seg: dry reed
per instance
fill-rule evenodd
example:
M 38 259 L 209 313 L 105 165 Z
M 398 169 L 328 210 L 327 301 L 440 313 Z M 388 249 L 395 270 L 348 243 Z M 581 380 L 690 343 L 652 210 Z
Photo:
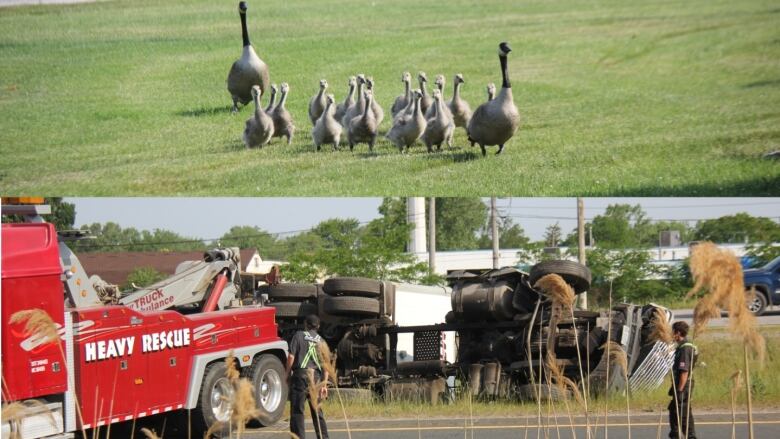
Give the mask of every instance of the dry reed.
M 735 255 L 728 250 L 719 248 L 711 242 L 705 242 L 694 247 L 690 260 L 690 267 L 695 283 L 692 289 L 687 293 L 686 298 L 692 297 L 701 291 L 706 290 L 699 300 L 694 310 L 694 333 L 699 334 L 705 330 L 709 320 L 720 316 L 721 309 L 727 311 L 729 315 L 729 325 L 732 332 L 741 338 L 743 342 L 753 353 L 758 360 L 759 364 L 763 364 L 766 350 L 765 340 L 756 328 L 756 317 L 747 309 L 746 296 L 743 281 L 742 267 Z
M 666 314 L 658 308 L 655 308 L 653 312 L 653 317 L 652 317 L 654 324 L 651 332 L 648 338 L 653 342 L 660 341 L 667 344 L 671 344 L 673 341 L 672 330 Z
M 627 374 L 627 355 L 621 345 L 611 340 L 610 340 L 600 348 L 608 353 L 608 369 L 612 364 L 616 364 L 622 370 L 625 383 L 625 391 L 627 411 L 627 416 L 628 438 L 631 438 L 630 392 L 630 387 Z
M 64 366 L 69 367 L 62 345 L 59 341 L 60 337 L 56 324 L 45 310 L 37 309 L 22 310 L 12 314 L 9 320 L 10 324 L 25 323 L 25 332 L 41 339 L 46 343 L 55 343 L 59 350 Z M 69 380 L 68 384 L 69 388 L 73 389 L 73 395 L 77 414 L 81 427 L 82 438 L 87 439 L 83 416 L 74 383 Z
M 31 415 L 38 413 L 44 414 L 48 422 L 53 428 L 57 429 L 57 423 L 52 413 L 44 403 L 34 399 L 3 404 L 1 412 L 2 414 L 1 418 L 3 424 L 8 423 L 10 428 L 10 435 L 9 439 L 23 438 L 22 423 L 25 418 Z
M 328 376 L 328 380 L 323 380 L 322 384 L 326 386 L 328 381 L 332 382 L 342 412 L 342 416 L 345 422 L 345 427 L 349 439 L 351 439 L 351 430 L 345 408 L 338 385 L 337 373 L 335 365 L 336 364 L 336 360 L 332 354 L 326 342 L 324 340 L 318 343 L 317 350 L 320 357 L 320 364 Z
M 589 416 L 588 402 L 585 385 L 585 379 L 582 364 L 578 337 L 573 310 L 573 305 L 576 297 L 573 289 L 560 275 L 554 274 L 548 274 L 539 279 L 535 284 L 534 287 L 543 291 L 553 300 L 553 306 L 557 305 L 569 310 L 569 313 L 574 331 L 575 344 L 577 353 L 577 361 L 580 378 L 580 384 L 582 387 L 582 402 L 584 410 L 584 415 L 586 423 L 586 434 L 589 439 L 591 435 L 591 428 Z
M 736 399 L 738 394 L 743 386 L 742 374 L 742 370 L 738 370 L 732 374 L 731 379 L 732 384 L 730 389 L 731 403 L 732 425 L 732 439 L 736 439 Z
M 162 439 L 158 436 L 154 430 L 151 430 L 147 428 L 141 428 L 140 431 L 144 434 L 147 439 Z

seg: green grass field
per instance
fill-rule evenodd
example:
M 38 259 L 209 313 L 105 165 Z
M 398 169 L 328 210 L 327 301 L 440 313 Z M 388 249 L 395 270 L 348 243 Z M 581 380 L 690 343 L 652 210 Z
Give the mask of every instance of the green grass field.
M 675 195 L 780 195 L 780 162 L 760 158 L 780 145 L 780 8 L 771 0 L 606 1 L 379 1 L 249 0 L 249 34 L 260 56 L 269 64 L 273 83 L 291 83 L 289 105 L 299 130 L 292 147 L 277 140 L 269 147 L 248 151 L 240 139 L 250 108 L 231 116 L 224 78 L 242 49 L 236 1 L 187 0 L 168 2 L 142 0 L 61 6 L 0 8 L 0 185 L 7 194 L 75 195 L 481 195 L 576 196 Z M 458 129 L 454 149 L 428 155 L 421 143 L 409 154 L 401 154 L 383 138 L 373 155 L 362 144 L 354 152 L 313 152 L 306 107 L 321 78 L 327 78 L 338 101 L 345 97 L 347 76 L 362 72 L 375 77 L 377 99 L 387 110 L 401 90 L 400 75 L 404 70 L 446 74 L 449 100 L 453 73 L 465 75 L 464 96 L 475 109 L 482 102 L 486 82 L 501 83 L 496 48 L 503 39 L 511 43 L 510 67 L 515 101 L 523 117 L 522 126 L 502 155 L 483 158 Z M 387 117 L 380 132 L 390 129 Z

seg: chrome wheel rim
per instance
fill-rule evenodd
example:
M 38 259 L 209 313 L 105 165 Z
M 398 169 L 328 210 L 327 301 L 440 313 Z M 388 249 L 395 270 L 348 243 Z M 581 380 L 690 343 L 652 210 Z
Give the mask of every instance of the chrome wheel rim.
M 749 299 L 748 309 L 753 313 L 759 312 L 761 308 L 761 300 L 755 295 L 750 298 Z
M 222 422 L 227 422 L 230 418 L 232 411 L 232 404 L 234 393 L 233 387 L 230 382 L 226 377 L 222 377 L 215 382 L 211 392 L 211 409 L 213 414 L 217 421 Z
M 259 402 L 264 409 L 269 412 L 275 412 L 282 402 L 282 380 L 277 370 L 270 369 L 263 372 L 259 380 L 257 390 L 259 397 Z

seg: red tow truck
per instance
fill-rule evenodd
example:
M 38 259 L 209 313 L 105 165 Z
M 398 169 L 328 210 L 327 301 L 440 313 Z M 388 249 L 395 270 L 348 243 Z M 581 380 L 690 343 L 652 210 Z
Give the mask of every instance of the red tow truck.
M 33 222 L 2 224 L 2 400 L 6 408 L 15 403 L 26 406 L 21 417 L 3 422 L 0 436 L 28 438 L 81 436 L 81 431 L 167 412 L 189 411 L 192 432 L 204 431 L 217 422 L 230 423 L 234 387 L 226 376 L 225 358 L 232 352 L 241 375 L 252 382 L 261 425 L 271 425 L 281 418 L 287 396 L 283 362 L 287 353 L 287 343 L 278 337 L 274 308 L 260 305 L 243 305 L 239 299 L 239 266 L 236 255 L 224 250 L 207 253 L 202 261 L 186 263 L 172 278 L 125 296 L 108 293 L 86 274 L 78 259 L 52 225 L 41 220 L 49 206 L 3 206 L 3 214 L 26 214 Z M 13 315 L 30 310 L 50 316 L 59 337 L 53 340 L 25 331 L 25 322 L 10 323 Z

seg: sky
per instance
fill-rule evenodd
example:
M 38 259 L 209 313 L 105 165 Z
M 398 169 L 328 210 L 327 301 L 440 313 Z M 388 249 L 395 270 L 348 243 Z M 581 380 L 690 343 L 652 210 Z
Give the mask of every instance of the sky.
M 114 222 L 123 227 L 132 227 L 143 230 L 164 229 L 176 232 L 183 236 L 202 239 L 218 239 L 233 226 L 250 225 L 284 236 L 312 228 L 321 221 L 330 218 L 354 218 L 361 222 L 367 222 L 379 216 L 377 209 L 383 199 L 350 197 L 336 198 L 66 198 L 65 201 L 76 204 L 76 226 L 98 222 Z M 609 204 L 640 204 L 651 219 L 658 220 L 702 220 L 744 212 L 757 216 L 769 217 L 780 223 L 780 198 L 666 198 L 584 198 L 586 221 L 602 213 Z M 547 227 L 558 222 L 565 235 L 576 227 L 576 198 L 501 198 L 496 201 L 500 216 L 512 216 L 513 222 L 521 226 L 532 240 L 541 240 Z

